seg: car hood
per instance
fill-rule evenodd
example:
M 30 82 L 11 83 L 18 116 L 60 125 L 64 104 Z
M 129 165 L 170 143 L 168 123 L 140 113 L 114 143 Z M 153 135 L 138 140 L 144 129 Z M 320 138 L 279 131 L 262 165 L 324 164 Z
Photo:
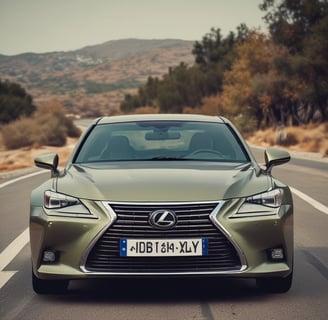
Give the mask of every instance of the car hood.
M 269 190 L 271 180 L 265 175 L 257 175 L 254 167 L 250 164 L 231 163 L 227 164 L 190 162 L 162 161 L 156 162 L 126 162 L 105 164 L 72 165 L 57 179 L 57 191 L 83 199 L 137 202 L 198 201 L 213 201 L 238 197 L 243 197 Z

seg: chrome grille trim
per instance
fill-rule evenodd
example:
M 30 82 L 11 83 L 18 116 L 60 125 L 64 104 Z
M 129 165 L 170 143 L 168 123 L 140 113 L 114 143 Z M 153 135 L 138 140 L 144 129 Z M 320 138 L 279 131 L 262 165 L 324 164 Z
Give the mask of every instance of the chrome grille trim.
M 220 224 L 215 218 L 225 201 L 207 202 L 183 202 L 153 203 L 111 202 L 102 202 L 112 217 L 115 215 L 113 223 L 102 231 L 90 245 L 81 262 L 81 270 L 86 273 L 97 275 L 186 275 L 223 274 L 240 273 L 247 268 L 245 256 L 226 230 Z M 110 238 L 114 230 L 116 239 L 123 238 L 151 238 L 156 237 L 161 238 L 208 237 L 214 237 L 217 241 L 211 240 L 211 251 L 220 252 L 218 256 L 213 255 L 209 258 L 205 257 L 192 257 L 158 258 L 140 258 L 118 257 L 118 244 Z M 159 208 L 170 208 L 178 215 L 179 224 L 175 229 L 159 231 L 153 228 L 148 224 L 148 218 L 150 213 Z M 121 266 L 131 264 L 131 268 L 125 269 Z M 216 265 L 217 267 L 208 267 L 208 263 Z M 194 228 L 189 228 L 191 223 Z M 116 257 L 112 253 L 116 251 Z M 92 262 L 92 254 L 95 258 Z M 130 213 L 133 208 L 133 214 Z

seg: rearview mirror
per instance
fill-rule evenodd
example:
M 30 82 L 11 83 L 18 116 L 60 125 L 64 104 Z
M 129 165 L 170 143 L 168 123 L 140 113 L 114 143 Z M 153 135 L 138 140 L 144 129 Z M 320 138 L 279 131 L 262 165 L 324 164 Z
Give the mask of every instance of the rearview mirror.
M 52 174 L 52 176 L 54 176 L 58 174 L 58 165 L 59 159 L 58 154 L 54 153 L 48 153 L 40 155 L 36 157 L 35 156 L 34 162 L 36 166 L 41 168 L 51 170 Z
M 181 134 L 178 132 L 157 131 L 153 132 L 147 132 L 144 139 L 152 141 L 161 140 L 172 140 L 179 139 L 181 138 Z
M 271 173 L 272 168 L 275 166 L 280 165 L 286 163 L 291 159 L 290 155 L 287 151 L 273 148 L 267 148 L 264 153 L 266 166 L 266 171 L 267 173 Z

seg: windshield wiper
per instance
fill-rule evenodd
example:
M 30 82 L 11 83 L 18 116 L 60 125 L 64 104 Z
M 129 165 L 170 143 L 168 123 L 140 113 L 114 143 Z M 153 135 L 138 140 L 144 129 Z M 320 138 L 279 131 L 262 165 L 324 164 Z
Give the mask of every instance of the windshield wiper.
M 160 156 L 159 156 L 155 156 L 157 157 L 154 157 L 148 160 L 163 161 L 176 161 L 176 160 L 180 161 L 184 160 L 188 160 L 188 159 L 177 157 Z

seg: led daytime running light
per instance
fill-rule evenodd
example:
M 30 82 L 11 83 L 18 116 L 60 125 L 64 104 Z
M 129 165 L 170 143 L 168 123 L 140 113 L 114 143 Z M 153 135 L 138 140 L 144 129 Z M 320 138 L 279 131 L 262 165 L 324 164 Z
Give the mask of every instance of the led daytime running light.
M 282 189 L 274 189 L 274 190 L 263 193 L 246 198 L 245 203 L 255 204 L 262 205 L 269 207 L 276 208 L 281 206 L 283 197 L 283 193 Z
M 44 196 L 44 204 L 47 209 L 55 209 L 67 207 L 81 204 L 79 200 L 75 198 L 66 195 L 53 192 L 48 190 L 49 191 L 45 191 Z

